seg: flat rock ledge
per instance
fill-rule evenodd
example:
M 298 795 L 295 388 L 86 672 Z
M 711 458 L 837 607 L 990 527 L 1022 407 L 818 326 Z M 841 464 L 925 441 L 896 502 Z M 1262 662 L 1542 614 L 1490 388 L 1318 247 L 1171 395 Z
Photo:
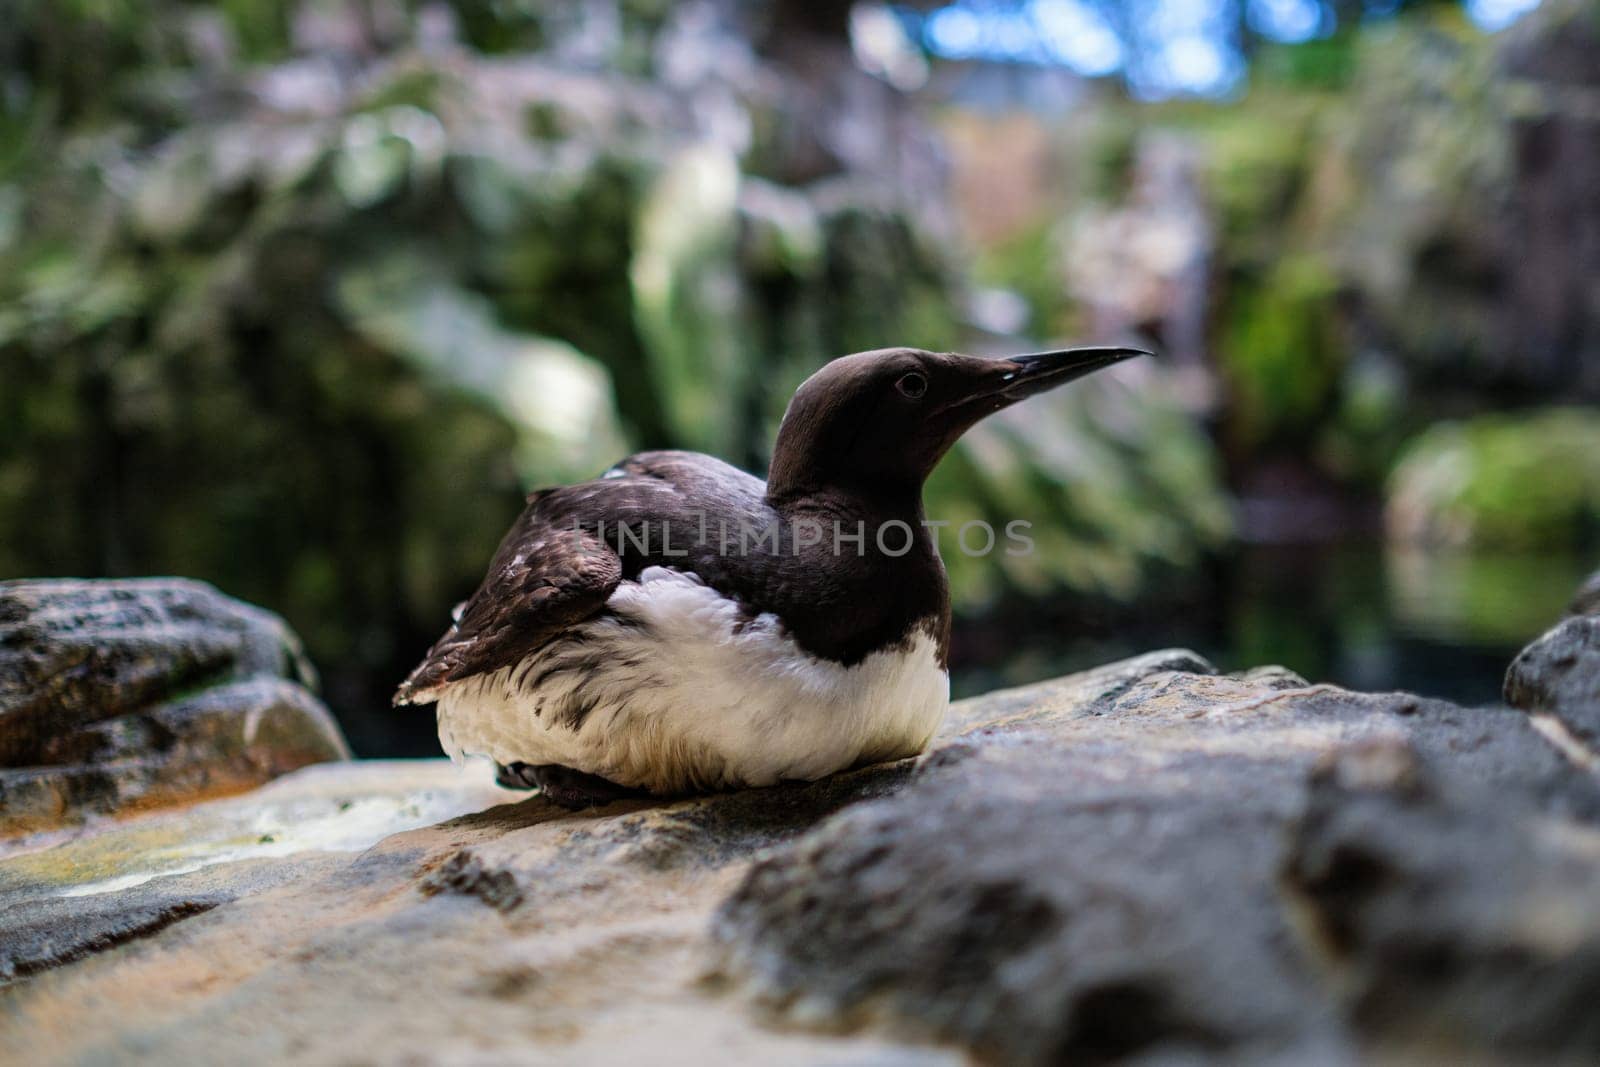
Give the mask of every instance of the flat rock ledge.
M 349 750 L 330 714 L 310 689 L 315 680 L 294 636 L 278 616 L 225 596 L 200 581 L 161 578 L 107 581 L 31 580 L 0 582 L 0 836 L 80 824 L 86 820 L 246 790 L 308 763 L 349 758 Z
M 10 845 L 0 863 L 0 1062 L 443 1062 L 880 1064 L 1594 1062 L 1600 1051 L 1600 786 L 1585 737 L 1541 728 L 1528 712 L 1310 685 L 1280 668 L 1220 677 L 1199 657 L 1176 650 L 958 704 L 928 755 L 808 784 L 654 804 L 636 800 L 577 815 L 498 790 L 483 767 L 453 768 L 439 760 L 306 767 L 252 793 Z

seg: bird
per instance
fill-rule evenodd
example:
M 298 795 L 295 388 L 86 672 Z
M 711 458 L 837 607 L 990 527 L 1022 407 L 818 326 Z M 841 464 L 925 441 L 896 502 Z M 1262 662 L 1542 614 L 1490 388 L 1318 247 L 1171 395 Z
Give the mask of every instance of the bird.
M 675 450 L 636 452 L 591 481 L 535 491 L 500 544 L 478 589 L 454 611 L 454 622 L 397 689 L 394 704 L 435 705 L 440 743 L 450 757 L 489 756 L 501 786 L 538 790 L 561 808 L 581 809 L 639 795 L 670 796 L 817 780 L 843 770 L 917 755 L 930 743 L 949 705 L 950 596 L 946 573 L 922 506 L 923 482 L 957 439 L 980 419 L 1031 396 L 1147 352 L 1128 347 L 1080 347 L 998 358 L 893 347 L 830 360 L 798 387 L 781 418 L 766 481 L 709 455 Z

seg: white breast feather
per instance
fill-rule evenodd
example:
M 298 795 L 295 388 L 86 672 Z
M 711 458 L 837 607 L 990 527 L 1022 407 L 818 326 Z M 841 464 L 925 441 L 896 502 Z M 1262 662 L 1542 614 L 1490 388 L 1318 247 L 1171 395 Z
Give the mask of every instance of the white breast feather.
M 903 647 L 875 653 L 850 668 L 806 653 L 784 634 L 775 615 L 742 616 L 738 605 L 689 574 L 652 566 L 635 582 L 622 582 L 606 604 L 610 612 L 573 628 L 577 639 L 553 642 L 513 667 L 447 685 L 437 697 L 440 741 L 451 756 L 485 755 L 500 763 L 557 764 L 596 774 L 623 785 L 667 793 L 698 789 L 772 785 L 786 779 L 813 780 L 857 764 L 915 755 L 930 741 L 948 705 L 948 674 L 938 665 L 935 638 L 919 630 Z

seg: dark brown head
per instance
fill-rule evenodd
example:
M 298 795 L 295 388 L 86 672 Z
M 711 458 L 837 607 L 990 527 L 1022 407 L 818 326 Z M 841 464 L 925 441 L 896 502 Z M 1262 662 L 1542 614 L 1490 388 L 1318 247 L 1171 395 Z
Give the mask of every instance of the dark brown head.
M 936 464 L 963 433 L 982 418 L 1028 397 L 1146 352 L 1133 348 L 1104 347 L 1071 349 L 996 359 L 902 348 L 864 352 L 832 361 L 801 385 L 789 405 L 779 431 L 768 481 L 768 499 L 775 503 L 818 490 L 843 489 L 915 498 Z

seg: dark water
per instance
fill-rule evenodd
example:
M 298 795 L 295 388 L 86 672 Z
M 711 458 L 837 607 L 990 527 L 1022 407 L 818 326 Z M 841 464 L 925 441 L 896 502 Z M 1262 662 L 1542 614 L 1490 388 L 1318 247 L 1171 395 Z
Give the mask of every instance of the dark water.
M 1558 554 L 1535 556 L 1406 552 L 1371 544 L 1246 548 L 1221 566 L 1204 588 L 1176 594 L 1166 606 L 1140 609 L 1031 606 L 1003 611 L 957 627 L 953 652 L 953 690 L 957 697 L 1036 680 L 1159 647 L 1182 646 L 1200 652 L 1224 672 L 1270 663 L 1283 664 L 1315 682 L 1326 681 L 1368 691 L 1404 690 L 1470 704 L 1496 702 L 1509 660 L 1529 641 L 1557 621 L 1585 576 L 1600 564 L 1600 559 Z

